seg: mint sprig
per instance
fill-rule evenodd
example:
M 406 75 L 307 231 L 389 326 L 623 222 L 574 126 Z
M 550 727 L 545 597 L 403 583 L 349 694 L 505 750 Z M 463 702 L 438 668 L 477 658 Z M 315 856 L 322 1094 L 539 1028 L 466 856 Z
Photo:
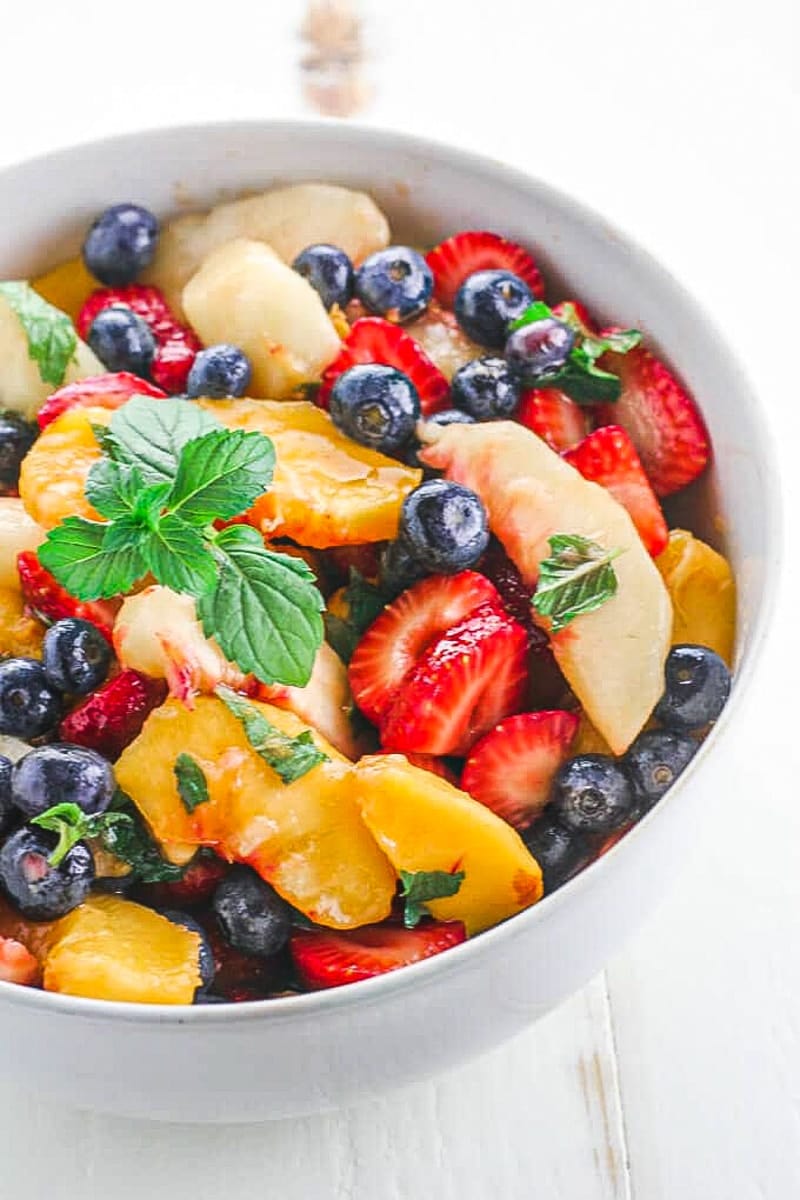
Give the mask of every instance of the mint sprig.
M 179 795 L 185 809 L 190 815 L 199 806 L 209 801 L 209 794 L 207 780 L 204 772 L 195 759 L 187 753 L 183 752 L 178 755 L 173 768 Z
M 258 708 L 230 689 L 221 685 L 216 688 L 216 694 L 231 712 L 241 722 L 250 745 L 279 776 L 284 784 L 293 783 L 321 762 L 326 761 L 329 757 L 315 746 L 311 732 L 307 730 L 296 736 L 287 735 L 271 723 Z
M 465 878 L 465 871 L 445 872 L 447 871 L 415 872 L 400 871 L 402 889 L 400 894 L 404 902 L 404 924 L 406 928 L 413 929 L 424 916 L 430 915 L 427 906 L 428 901 L 452 896 L 458 893 Z
M 78 599 L 91 600 L 124 594 L 149 572 L 162 585 L 196 597 L 198 616 L 208 637 L 215 637 L 223 653 L 245 673 L 253 673 L 261 682 L 305 686 L 323 635 L 321 611 L 324 606 L 311 571 L 302 561 L 267 549 L 259 532 L 243 525 L 217 531 L 211 523 L 217 518 L 229 519 L 248 509 L 271 483 L 276 453 L 270 439 L 257 431 L 227 430 L 210 414 L 189 402 L 136 396 L 115 412 L 100 444 L 104 456 L 89 471 L 85 494 L 104 522 L 71 516 L 50 532 L 38 553 L 43 566 Z
M 29 357 L 37 364 L 41 381 L 58 387 L 63 383 L 68 365 L 73 358 L 77 347 L 77 335 L 72 321 L 67 314 L 51 305 L 24 281 L 0 282 L 0 294 L 7 302 L 19 320 L 27 337 Z
M 532 599 L 532 605 L 537 614 L 550 618 L 550 630 L 557 633 L 577 617 L 595 610 L 616 594 L 618 582 L 612 563 L 622 552 L 620 548 L 608 550 L 591 540 L 580 535 L 557 534 L 548 539 L 552 555 L 540 562 L 538 585 Z

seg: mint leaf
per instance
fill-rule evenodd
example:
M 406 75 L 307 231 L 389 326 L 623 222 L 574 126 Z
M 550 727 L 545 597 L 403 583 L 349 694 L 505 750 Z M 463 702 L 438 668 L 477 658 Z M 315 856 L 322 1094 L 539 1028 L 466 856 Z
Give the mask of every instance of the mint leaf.
M 140 553 L 134 548 L 125 551 L 109 550 L 105 543 L 106 534 L 112 526 L 78 517 L 70 517 L 48 532 L 46 540 L 38 549 L 39 560 L 72 595 L 83 601 L 115 596 L 128 591 L 146 571 Z
M 532 599 L 532 606 L 539 615 L 550 618 L 552 632 L 558 632 L 578 616 L 594 611 L 616 594 L 618 583 L 612 562 L 622 551 L 618 549 L 607 550 L 594 541 L 579 535 L 556 534 L 548 539 L 552 555 L 541 562 L 538 584 Z
M 199 805 L 208 802 L 209 795 L 206 777 L 201 767 L 188 753 L 183 752 L 178 755 L 173 768 L 180 798 L 187 812 L 191 814 Z
M 619 377 L 598 367 L 587 357 L 572 357 L 577 354 L 574 347 L 564 367 L 558 371 L 542 376 L 535 381 L 538 388 L 558 388 L 578 404 L 589 405 L 599 403 L 613 403 L 619 399 L 621 392 L 621 385 Z
M 183 877 L 185 869 L 168 862 L 163 858 L 157 845 L 150 836 L 139 813 L 128 796 L 118 789 L 110 810 L 101 817 L 98 833 L 105 849 L 130 866 L 137 879 L 142 883 L 175 882 Z
M 510 323 L 508 330 L 512 332 L 527 325 L 552 316 L 552 310 L 547 304 L 541 301 L 534 301 L 517 319 Z
M 184 521 L 194 524 L 205 525 L 217 518 L 228 519 L 248 509 L 271 483 L 275 459 L 274 448 L 269 438 L 255 431 L 216 429 L 190 441 L 182 449 L 169 504 L 170 510 L 179 514 Z
M 72 322 L 68 315 L 48 303 L 24 281 L 0 282 L 0 293 L 10 306 L 21 323 L 28 341 L 29 357 L 37 364 L 41 381 L 58 387 L 63 383 L 68 365 L 74 356 L 77 345 L 77 336 Z
M 326 637 L 329 643 L 343 661 L 347 664 L 364 632 L 374 621 L 386 605 L 387 598 L 380 589 L 369 583 L 356 569 L 351 567 L 350 574 L 350 581 L 343 594 L 343 598 L 348 606 L 348 614 L 344 619 L 326 610 L 324 617 Z
M 115 457 L 138 468 L 147 483 L 167 482 L 172 484 L 176 476 L 181 452 L 187 443 L 212 430 L 220 430 L 221 426 L 213 416 L 193 403 L 177 399 L 161 400 L 136 394 L 112 414 L 109 428 L 116 447 Z
M 321 612 L 324 602 L 314 583 L 313 573 L 303 561 L 269 551 L 242 526 L 233 526 L 218 533 L 212 546 L 221 569 L 217 587 L 199 598 L 197 609 L 206 636 L 215 638 L 225 656 L 246 673 L 252 673 L 262 682 L 269 684 L 276 682 L 302 687 L 308 682 L 323 635 Z
M 406 928 L 414 928 L 424 916 L 430 915 L 426 905 L 426 901 L 453 896 L 457 894 L 465 877 L 465 871 L 445 872 L 447 871 L 413 872 L 400 871 L 402 887 L 401 896 L 405 900 L 404 913 L 404 924 Z
M 641 344 L 642 336 L 638 330 L 626 330 L 610 331 L 598 336 L 592 335 L 585 336 L 582 342 L 582 349 L 594 360 L 608 351 L 624 355 Z
M 99 514 L 111 520 L 133 512 L 137 503 L 137 497 L 145 485 L 139 470 L 134 467 L 116 462 L 108 458 L 103 458 L 92 465 L 86 480 L 85 491 L 86 497 Z
M 227 687 L 218 686 L 214 692 L 241 722 L 250 745 L 279 776 L 285 784 L 292 783 L 329 757 L 315 746 L 310 730 L 292 737 L 278 729 L 252 704 Z
M 58 843 L 48 858 L 49 865 L 57 867 L 76 844 L 92 833 L 92 820 L 75 803 L 60 803 L 31 819 L 30 823 L 58 834 Z
M 142 545 L 142 552 L 149 569 L 159 582 L 175 591 L 201 597 L 215 587 L 217 579 L 217 566 L 206 543 L 198 532 L 175 515 L 168 513 L 159 520 L 153 530 L 149 532 Z

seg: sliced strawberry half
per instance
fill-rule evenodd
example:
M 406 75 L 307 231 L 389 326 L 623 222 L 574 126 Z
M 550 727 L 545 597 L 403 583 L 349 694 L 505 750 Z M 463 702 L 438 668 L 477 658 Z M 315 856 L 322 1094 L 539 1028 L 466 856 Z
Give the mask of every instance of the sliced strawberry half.
M 149 713 L 164 701 L 167 689 L 163 681 L 154 679 L 130 669 L 124 669 L 110 679 L 100 688 L 85 699 L 62 720 L 58 730 L 61 740 L 90 748 L 110 759 L 115 759 L 138 736 Z
M 607 488 L 618 502 L 627 509 L 644 544 L 652 556 L 658 556 L 666 546 L 668 538 L 667 524 L 659 502 L 650 484 L 634 445 L 626 431 L 618 425 L 607 425 L 591 433 L 578 445 L 565 453 L 564 458 L 586 478 Z
M 563 452 L 582 440 L 587 433 L 588 423 L 586 410 L 557 388 L 532 388 L 523 393 L 514 415 L 515 419 L 539 436 L 555 451 Z
M 601 367 L 618 375 L 622 383 L 622 394 L 616 403 L 597 407 L 596 425 L 618 424 L 624 427 L 637 450 L 648 479 L 657 495 L 666 496 L 689 484 L 701 474 L 710 459 L 710 438 L 703 419 L 693 398 L 664 363 L 647 350 L 638 347 L 623 355 L 607 353 L 601 359 Z
M 548 801 L 552 781 L 558 769 L 567 758 L 579 726 L 578 714 L 560 710 L 520 713 L 504 720 L 474 746 L 465 764 L 460 787 L 516 828 L 525 829 L 540 815 Z
M 497 591 L 489 580 L 476 572 L 465 571 L 453 576 L 432 576 L 416 584 L 404 592 L 384 610 L 367 630 L 356 648 L 349 664 L 350 687 L 356 704 L 369 719 L 377 724 L 399 692 L 403 682 L 432 643 L 485 602 L 498 600 Z
M 449 386 L 446 378 L 411 335 L 398 326 L 378 317 L 365 317 L 354 323 L 336 358 L 324 371 L 316 402 L 323 408 L 328 409 L 330 393 L 337 378 L 346 371 L 357 365 L 376 363 L 393 367 L 409 377 L 418 392 L 423 415 L 428 416 L 448 406 Z
M 290 940 L 290 949 L 297 971 L 307 986 L 314 989 L 330 988 L 364 980 L 387 973 L 426 959 L 465 941 L 467 936 L 461 922 L 430 922 L 410 930 L 391 925 L 374 925 L 347 932 L 325 930 L 295 931 Z
M 22 593 L 28 607 L 48 622 L 52 622 L 68 617 L 77 617 L 93 623 L 110 642 L 116 613 L 122 603 L 117 600 L 81 601 L 72 596 L 41 564 L 35 551 L 23 551 L 18 554 L 17 565 Z
M 534 296 L 541 299 L 545 293 L 541 274 L 534 259 L 522 246 L 495 233 L 484 231 L 463 231 L 442 242 L 427 254 L 427 262 L 434 275 L 436 298 L 447 307 L 452 308 L 459 288 L 467 277 L 479 271 L 502 269 L 516 274 L 529 286 Z
M 498 722 L 523 707 L 528 680 L 528 633 L 522 625 L 511 618 L 498 600 L 485 603 L 431 645 L 403 683 L 397 698 L 384 715 L 380 728 L 381 743 L 385 750 L 459 756 L 467 753 L 475 742 Z
M 88 378 L 66 385 L 51 394 L 37 414 L 37 422 L 42 430 L 65 411 L 75 407 L 96 407 L 115 409 L 121 406 L 134 394 L 144 395 L 154 398 L 166 398 L 167 393 L 160 388 L 128 372 L 116 372 Z
M 41 979 L 41 969 L 38 960 L 24 945 L 12 938 L 0 937 L 0 981 L 29 986 L 38 984 Z

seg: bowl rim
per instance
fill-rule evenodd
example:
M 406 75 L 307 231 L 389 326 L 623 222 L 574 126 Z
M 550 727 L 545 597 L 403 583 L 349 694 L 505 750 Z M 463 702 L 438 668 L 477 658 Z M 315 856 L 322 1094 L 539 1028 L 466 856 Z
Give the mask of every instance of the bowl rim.
M 633 853 L 632 847 L 672 808 L 728 728 L 757 669 L 779 590 L 783 521 L 782 497 L 773 430 L 758 392 L 713 318 L 669 268 L 601 211 L 533 174 L 486 154 L 434 138 L 371 123 L 299 117 L 226 119 L 185 122 L 90 138 L 0 167 L 0 183 L 21 171 L 59 165 L 84 150 L 154 141 L 199 137 L 213 129 L 216 134 L 240 135 L 265 130 L 291 137 L 300 127 L 311 136 L 333 141 L 381 143 L 388 156 L 397 151 L 424 152 L 433 161 L 498 179 L 522 191 L 536 191 L 583 223 L 601 226 L 643 268 L 673 290 L 702 328 L 704 338 L 735 365 L 751 404 L 760 437 L 759 454 L 765 468 L 761 498 L 765 526 L 763 599 L 748 634 L 748 645 L 734 676 L 730 699 L 717 723 L 690 764 L 666 796 L 638 822 L 611 850 L 592 862 L 564 886 L 527 909 L 442 954 L 377 977 L 331 989 L 239 1004 L 211 1005 L 172 1005 L 102 1000 L 56 993 L 0 981 L 0 1002 L 52 1014 L 72 1014 L 103 1021 L 118 1021 L 146 1026 L 239 1026 L 265 1020 L 279 1024 L 349 1008 L 372 1007 L 434 977 L 445 977 L 466 968 L 493 945 L 524 936 L 525 932 L 569 904 L 579 893 L 594 888 L 621 855 Z

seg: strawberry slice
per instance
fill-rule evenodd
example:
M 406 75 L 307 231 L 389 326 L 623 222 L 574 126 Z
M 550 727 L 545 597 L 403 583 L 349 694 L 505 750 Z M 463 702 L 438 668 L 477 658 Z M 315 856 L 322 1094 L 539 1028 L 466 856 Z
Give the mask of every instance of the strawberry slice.
M 66 385 L 51 394 L 37 414 L 37 422 L 42 430 L 64 412 L 75 407 L 100 407 L 108 409 L 117 409 L 136 393 L 154 398 L 166 398 L 167 393 L 160 388 L 128 372 L 116 372 L 88 378 Z
M 588 424 L 586 410 L 557 388 L 533 388 L 523 392 L 514 416 L 518 421 L 540 437 L 555 451 L 561 452 L 573 446 L 586 436 Z
M 467 277 L 479 271 L 491 269 L 503 269 L 516 274 L 528 285 L 535 296 L 541 299 L 544 294 L 544 286 L 540 271 L 531 255 L 521 246 L 494 233 L 483 231 L 463 231 L 442 242 L 427 254 L 426 259 L 434 275 L 436 298 L 447 307 L 452 308 L 459 288 Z
M 607 425 L 591 433 L 576 446 L 565 453 L 564 458 L 586 478 L 607 488 L 618 502 L 627 509 L 648 552 L 655 558 L 665 549 L 668 538 L 667 524 L 658 500 L 651 487 L 633 443 L 624 429 L 617 425 Z
M 350 688 L 357 705 L 370 720 L 377 724 L 398 693 L 403 682 L 430 645 L 451 627 L 457 624 L 484 602 L 498 599 L 496 588 L 483 576 L 473 571 L 465 571 L 453 576 L 432 576 L 412 586 L 387 607 L 366 631 L 354 652 L 349 665 Z
M 163 681 L 154 679 L 130 669 L 124 669 L 110 679 L 100 688 L 85 699 L 62 720 L 58 730 L 61 740 L 94 749 L 107 758 L 114 759 L 138 736 L 149 713 L 165 700 L 167 689 Z
M 336 380 L 341 374 L 357 365 L 376 363 L 393 367 L 409 377 L 418 392 L 423 416 L 428 416 L 448 406 L 449 385 L 447 380 L 412 336 L 398 326 L 378 317 L 365 317 L 354 323 L 336 358 L 324 371 L 316 402 L 327 410 L 331 391 Z
M 601 366 L 619 376 L 622 383 L 622 394 L 616 403 L 597 407 L 596 425 L 618 424 L 626 429 L 638 453 L 643 467 L 656 494 L 666 496 L 689 484 L 702 473 L 710 458 L 710 438 L 703 419 L 693 398 L 664 363 L 647 350 L 638 347 L 623 355 L 608 352 L 601 358 Z
M 397 698 L 384 715 L 380 728 L 383 749 L 455 756 L 466 754 L 475 742 L 503 719 L 523 707 L 528 680 L 528 634 L 524 627 L 509 616 L 499 601 L 490 601 L 483 604 L 432 644 L 405 680 Z
M 331 930 L 295 931 L 290 940 L 290 949 L 297 971 L 307 986 L 314 989 L 330 988 L 364 980 L 393 971 L 430 957 L 465 941 L 467 936 L 461 922 L 429 922 L 410 930 L 390 925 L 365 926 L 354 931 L 336 932 Z
M 23 551 L 18 554 L 17 565 L 21 588 L 27 606 L 36 614 L 49 623 L 68 617 L 77 617 L 93 623 L 110 642 L 116 613 L 120 606 L 120 600 L 81 601 L 72 596 L 40 563 L 35 551 Z
M 191 862 L 180 879 L 174 882 L 166 882 L 141 885 L 139 890 L 149 903 L 164 908 L 182 908 L 186 906 L 195 906 L 209 901 L 218 884 L 222 881 L 229 869 L 228 864 L 211 852 L 204 852 Z
M 41 979 L 41 970 L 38 960 L 24 945 L 12 938 L 0 937 L 0 981 L 30 986 L 38 984 Z
M 557 770 L 567 758 L 579 726 L 579 715 L 567 711 L 554 710 L 518 714 L 503 721 L 474 746 L 465 764 L 461 782 L 461 788 L 518 829 L 525 829 L 540 815 L 548 801 L 551 784 Z

